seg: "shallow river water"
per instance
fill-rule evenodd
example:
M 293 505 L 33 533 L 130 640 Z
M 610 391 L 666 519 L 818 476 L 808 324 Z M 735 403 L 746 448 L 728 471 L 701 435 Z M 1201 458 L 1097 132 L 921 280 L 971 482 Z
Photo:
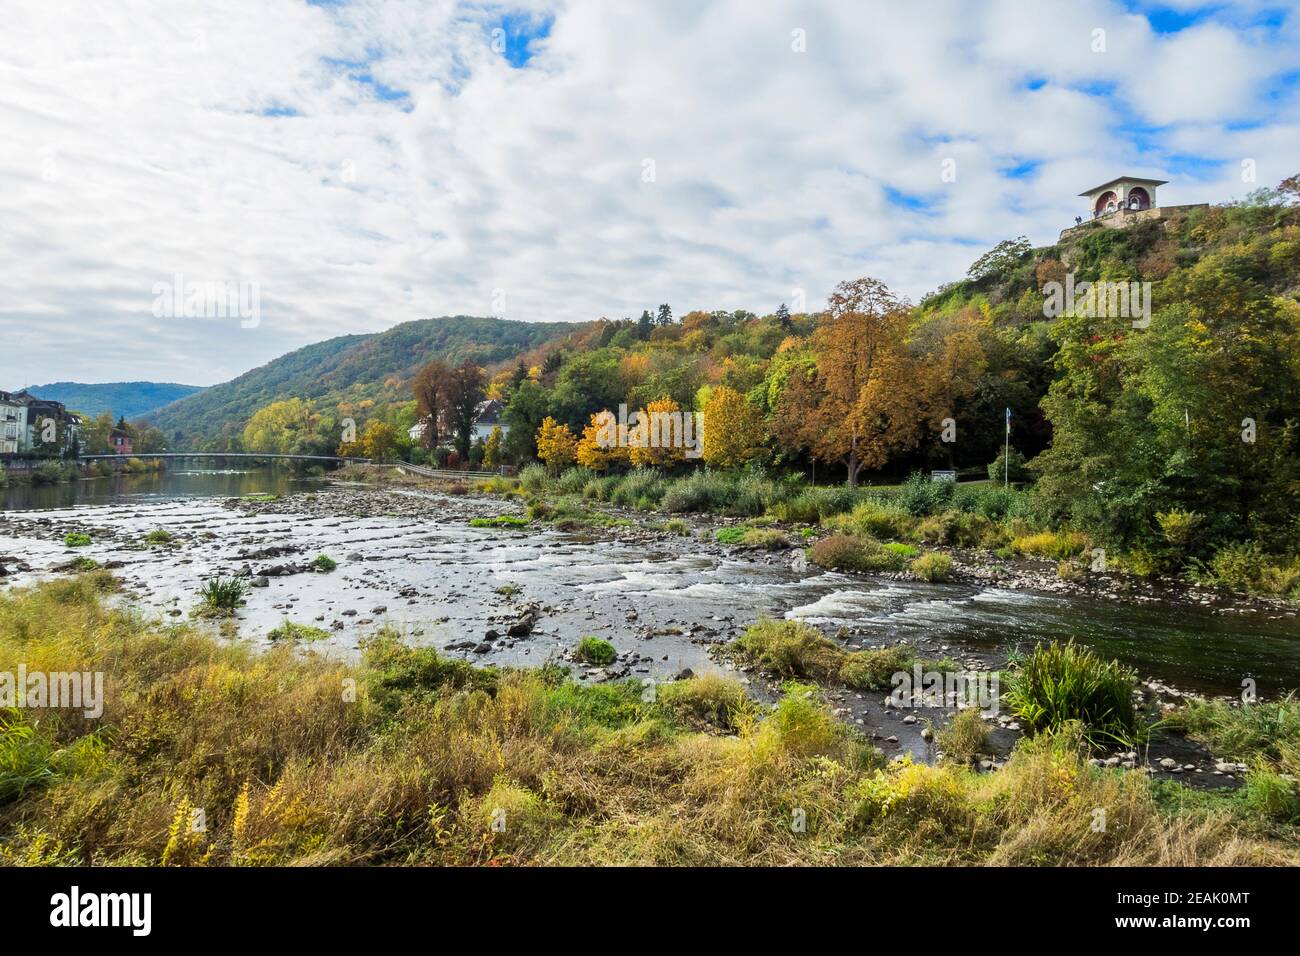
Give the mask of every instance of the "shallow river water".
M 803 619 L 831 630 L 847 628 L 850 649 L 911 640 L 926 654 L 997 665 L 1010 647 L 1072 636 L 1134 666 L 1140 674 L 1204 693 L 1236 693 L 1247 676 L 1265 693 L 1300 687 L 1300 625 L 1291 611 L 1216 614 L 1205 608 L 1157 603 L 1138 604 L 980 585 L 924 583 L 796 568 L 792 552 L 758 555 L 691 538 L 649 533 L 597 534 L 470 528 L 468 517 L 501 513 L 500 501 L 302 481 L 283 471 L 243 473 L 190 472 L 7 490 L 0 522 L 0 563 L 9 566 L 6 588 L 40 579 L 79 555 L 114 564 L 128 591 L 123 599 L 163 619 L 187 619 L 203 579 L 248 567 L 254 575 L 324 553 L 339 561 L 335 572 L 270 576 L 268 587 L 252 589 L 238 615 L 241 635 L 258 641 L 285 618 L 331 632 L 324 646 L 339 654 L 353 654 L 359 639 L 386 621 L 415 643 L 428 643 L 485 663 L 538 663 L 560 654 L 584 634 L 595 634 L 614 642 L 627 673 L 665 679 L 683 668 L 713 669 L 708 647 L 730 639 L 760 615 Z M 535 630 L 527 637 L 498 639 L 482 654 L 485 631 L 501 630 L 531 601 L 542 607 Z M 232 505 L 231 498 L 260 493 L 286 494 L 271 513 Z M 173 549 L 143 547 L 143 535 L 162 527 L 181 543 Z M 71 529 L 89 530 L 94 540 L 89 547 L 70 549 L 61 539 Z M 359 501 L 381 501 L 379 509 L 358 507 Z M 257 556 L 267 548 L 283 549 L 280 555 Z

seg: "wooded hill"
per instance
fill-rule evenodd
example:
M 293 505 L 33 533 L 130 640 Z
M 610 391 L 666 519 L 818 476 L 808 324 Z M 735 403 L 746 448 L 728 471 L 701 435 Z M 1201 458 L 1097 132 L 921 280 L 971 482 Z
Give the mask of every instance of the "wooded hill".
M 468 360 L 487 366 L 511 359 L 575 328 L 570 323 L 537 323 L 465 316 L 450 316 L 403 323 L 382 333 L 341 336 L 301 348 L 227 382 L 168 405 L 149 416 L 177 450 L 217 448 L 231 450 L 253 412 L 271 403 L 295 397 L 326 407 L 346 403 L 364 410 L 410 399 L 409 382 L 420 366 L 437 357 L 455 363 Z

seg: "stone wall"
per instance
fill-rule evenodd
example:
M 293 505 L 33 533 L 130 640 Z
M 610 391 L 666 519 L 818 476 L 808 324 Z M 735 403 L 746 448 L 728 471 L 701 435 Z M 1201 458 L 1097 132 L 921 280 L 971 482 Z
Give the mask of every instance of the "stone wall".
M 1062 241 L 1082 234 L 1088 230 L 1098 227 L 1115 229 L 1126 228 L 1140 222 L 1156 219 L 1161 219 L 1174 212 L 1187 211 L 1200 208 L 1209 208 L 1207 203 L 1170 206 L 1161 206 L 1140 210 L 1119 209 L 1093 219 L 1085 220 L 1082 224 L 1067 228 L 1061 231 L 1058 241 Z

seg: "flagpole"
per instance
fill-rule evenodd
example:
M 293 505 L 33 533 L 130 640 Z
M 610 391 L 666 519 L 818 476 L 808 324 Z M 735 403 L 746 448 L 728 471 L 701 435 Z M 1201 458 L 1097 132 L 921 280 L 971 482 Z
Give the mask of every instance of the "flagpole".
M 1004 489 L 1009 487 L 1009 442 L 1010 422 L 1011 416 L 1009 407 L 1006 411 L 1005 428 L 1004 461 Z

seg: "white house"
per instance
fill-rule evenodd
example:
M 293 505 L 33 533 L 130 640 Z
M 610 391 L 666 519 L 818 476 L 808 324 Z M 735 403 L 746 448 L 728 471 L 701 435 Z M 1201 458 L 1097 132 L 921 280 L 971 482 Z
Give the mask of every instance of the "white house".
M 486 441 L 494 428 L 500 427 L 503 437 L 509 432 L 509 425 L 502 420 L 506 404 L 498 398 L 482 402 L 477 406 L 471 441 Z M 417 442 L 422 440 L 428 420 L 427 416 L 417 421 L 408 431 L 410 439 Z M 441 431 L 441 445 L 450 446 L 452 437 L 449 429 L 445 427 Z
M 9 393 L 0 391 L 0 454 L 18 454 L 25 449 L 27 434 L 27 405 L 19 402 Z
M 473 432 L 472 440 L 486 441 L 493 429 L 499 427 L 503 438 L 509 433 L 509 427 L 503 420 L 505 404 L 502 400 L 494 399 L 481 403 L 476 410 L 476 416 Z

